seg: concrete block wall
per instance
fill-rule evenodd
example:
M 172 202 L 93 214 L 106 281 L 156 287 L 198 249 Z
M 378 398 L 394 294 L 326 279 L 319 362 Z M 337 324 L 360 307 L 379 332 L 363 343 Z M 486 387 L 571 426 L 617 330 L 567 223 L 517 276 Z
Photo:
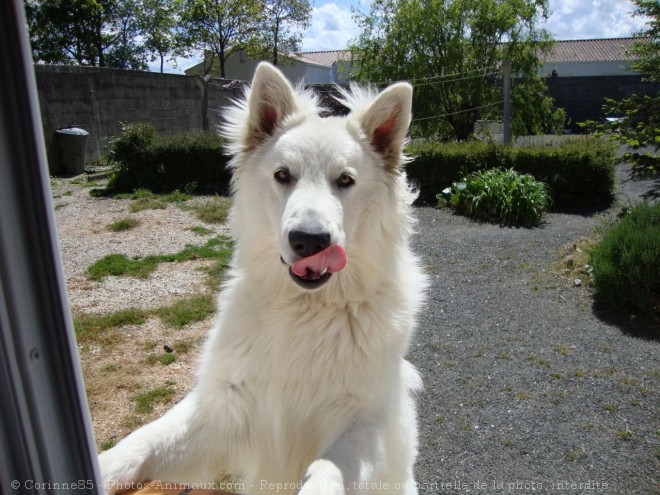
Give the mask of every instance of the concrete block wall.
M 241 93 L 241 88 L 230 88 L 199 77 L 91 67 L 43 65 L 35 65 L 35 70 L 43 128 L 51 171 L 55 173 L 62 172 L 55 130 L 71 125 L 85 129 L 90 133 L 87 143 L 86 163 L 91 163 L 107 152 L 110 141 L 121 133 L 121 123 L 148 122 L 154 125 L 159 132 L 169 134 L 188 131 L 213 129 L 222 112 L 221 107 L 228 104 L 229 99 Z

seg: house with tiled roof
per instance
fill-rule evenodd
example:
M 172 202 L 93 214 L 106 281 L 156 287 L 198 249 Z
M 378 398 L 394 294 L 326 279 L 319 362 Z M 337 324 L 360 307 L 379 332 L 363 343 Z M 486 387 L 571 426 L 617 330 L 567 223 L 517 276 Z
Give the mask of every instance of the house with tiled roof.
M 630 64 L 632 59 L 627 51 L 641 38 L 612 38 L 608 39 L 568 40 L 556 41 L 548 53 L 541 56 L 543 64 L 539 74 L 544 77 L 550 94 L 553 98 L 556 106 L 566 110 L 571 120 L 571 130 L 580 132 L 578 122 L 603 118 L 602 106 L 605 98 L 622 99 L 634 93 L 654 95 L 660 93 L 660 85 L 646 82 L 641 75 L 631 70 Z M 303 82 L 309 85 L 343 84 L 347 82 L 351 71 L 350 54 L 347 50 L 305 52 L 281 56 L 280 68 L 293 83 Z M 229 58 L 226 64 L 226 78 L 250 81 L 258 61 L 248 59 L 242 51 Z M 186 71 L 187 74 L 199 74 L 202 63 Z M 215 69 L 210 73 L 218 74 L 219 70 Z
M 634 59 L 629 53 L 634 43 L 644 40 L 642 38 L 611 38 L 607 39 L 575 40 L 557 41 L 549 53 L 543 57 L 543 69 L 541 74 L 545 79 L 549 94 L 554 100 L 555 106 L 565 108 L 571 120 L 570 128 L 576 132 L 581 132 L 578 122 L 603 119 L 614 115 L 605 115 L 602 109 L 605 99 L 610 98 L 617 100 L 629 97 L 632 94 L 641 94 L 656 95 L 660 93 L 660 85 L 645 81 L 643 75 L 634 72 L 630 65 Z
M 608 39 L 568 40 L 557 40 L 549 52 L 541 57 L 543 62 L 541 75 L 546 76 L 572 77 L 595 76 L 609 76 L 631 74 L 629 65 L 631 58 L 627 51 L 640 38 L 612 38 Z M 294 53 L 282 55 L 280 61 L 281 68 L 290 80 L 297 83 L 304 79 L 306 84 L 342 84 L 346 82 L 350 73 L 349 52 L 345 50 L 334 50 Z M 228 79 L 250 80 L 259 61 L 249 59 L 243 50 L 229 57 L 226 63 L 226 75 Z M 204 64 L 200 63 L 184 72 L 189 75 L 202 75 Z M 217 61 L 210 72 L 215 75 L 219 73 Z
M 347 72 L 340 69 L 342 62 L 348 58 L 348 51 L 338 51 L 322 51 L 281 54 L 278 61 L 278 66 L 289 80 L 295 83 L 303 82 L 310 85 L 339 84 L 346 82 Z M 247 81 L 251 80 L 257 65 L 261 61 L 251 59 L 246 55 L 245 51 L 241 50 L 231 55 L 225 62 L 225 73 L 227 79 Z M 220 72 L 219 63 L 214 59 L 210 70 L 203 71 L 211 57 L 207 54 L 206 62 L 202 62 L 184 71 L 188 75 L 204 75 L 209 74 L 217 76 Z
M 549 52 L 542 56 L 543 66 L 542 75 L 546 76 L 573 77 L 600 76 L 631 75 L 630 64 L 632 58 L 628 53 L 634 43 L 640 41 L 640 38 L 609 38 L 607 39 L 570 40 L 556 41 Z

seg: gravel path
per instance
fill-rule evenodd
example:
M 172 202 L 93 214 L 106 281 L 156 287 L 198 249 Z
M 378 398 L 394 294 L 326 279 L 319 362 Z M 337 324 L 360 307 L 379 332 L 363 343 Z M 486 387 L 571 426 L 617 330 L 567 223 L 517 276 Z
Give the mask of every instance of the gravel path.
M 422 317 L 409 357 L 423 375 L 426 389 L 419 395 L 420 451 L 416 472 L 421 494 L 499 493 L 642 494 L 660 493 L 660 351 L 658 342 L 637 336 L 641 325 L 637 320 L 615 323 L 593 308 L 590 289 L 557 275 L 557 264 L 570 245 L 611 221 L 623 205 L 638 201 L 650 184 L 628 181 L 624 167 L 619 169 L 618 203 L 605 212 L 587 216 L 550 213 L 541 229 L 519 229 L 479 223 L 435 208 L 418 208 L 420 234 L 414 237 L 414 249 L 422 258 L 433 280 L 427 307 Z

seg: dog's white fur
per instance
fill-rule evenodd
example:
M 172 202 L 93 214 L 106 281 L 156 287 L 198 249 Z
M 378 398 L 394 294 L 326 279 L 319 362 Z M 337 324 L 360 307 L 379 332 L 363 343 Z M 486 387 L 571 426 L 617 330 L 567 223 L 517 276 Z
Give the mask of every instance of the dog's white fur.
M 101 470 L 110 492 L 130 482 L 159 479 L 193 482 L 211 481 L 221 472 L 235 473 L 243 479 L 246 493 L 342 494 L 346 493 L 417 494 L 412 470 L 417 450 L 416 413 L 411 393 L 422 385 L 418 374 L 404 358 L 427 281 L 408 245 L 411 230 L 410 205 L 414 198 L 402 169 L 406 159 L 402 151 L 411 116 L 412 87 L 401 82 L 377 94 L 355 87 L 342 98 L 351 111 L 347 117 L 324 117 L 313 95 L 293 89 L 277 69 L 261 63 L 245 98 L 229 111 L 224 133 L 230 142 L 234 175 L 234 199 L 230 220 L 236 247 L 231 270 L 221 295 L 218 320 L 207 342 L 195 389 L 161 418 L 143 427 L 100 456 Z M 348 264 L 318 289 L 308 290 L 294 283 L 287 267 L 299 258 L 288 243 L 289 231 L 330 232 L 332 242 L 345 247 Z M 273 175 L 284 166 L 293 178 L 289 184 L 278 183 Z M 341 188 L 336 182 L 345 173 L 355 180 L 351 187 Z

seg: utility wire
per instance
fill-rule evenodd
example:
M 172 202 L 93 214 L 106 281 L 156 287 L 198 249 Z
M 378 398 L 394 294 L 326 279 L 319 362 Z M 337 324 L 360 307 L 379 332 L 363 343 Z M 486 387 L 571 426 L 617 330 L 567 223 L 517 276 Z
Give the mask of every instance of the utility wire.
M 413 87 L 417 87 L 433 85 L 449 83 L 457 82 L 466 80 L 470 79 L 481 78 L 485 78 L 491 76 L 502 74 L 502 70 L 493 72 L 482 74 L 455 79 L 444 80 L 427 82 L 423 83 L 412 83 Z
M 428 117 L 413 119 L 412 122 L 422 121 L 440 118 L 442 118 L 453 115 L 469 112 L 489 107 L 501 104 L 503 104 L 503 100 L 491 103 L 481 106 L 449 113 Z
M 414 85 L 417 82 L 427 81 L 439 79 L 453 78 L 467 74 L 478 72 L 484 72 L 495 69 L 501 72 L 501 68 L 497 65 L 492 66 L 479 68 L 466 71 L 449 74 L 440 75 L 436 76 L 431 76 L 422 78 L 406 80 L 400 80 L 394 81 L 392 80 L 386 81 L 368 82 L 364 84 L 376 85 L 376 86 L 388 84 L 392 84 L 398 82 L 408 82 Z M 474 77 L 480 77 L 479 75 Z
M 458 82 L 471 79 L 480 78 L 484 78 L 492 76 L 497 76 L 502 74 L 502 70 L 486 74 L 482 74 L 455 79 L 447 80 L 434 81 L 422 83 L 412 83 L 412 86 L 416 88 L 418 87 L 429 86 L 448 83 Z M 336 92 L 332 90 L 325 90 L 321 91 L 316 91 L 316 94 L 335 94 Z M 399 82 L 405 82 L 403 81 L 396 81 Z M 392 84 L 395 82 L 393 80 Z

